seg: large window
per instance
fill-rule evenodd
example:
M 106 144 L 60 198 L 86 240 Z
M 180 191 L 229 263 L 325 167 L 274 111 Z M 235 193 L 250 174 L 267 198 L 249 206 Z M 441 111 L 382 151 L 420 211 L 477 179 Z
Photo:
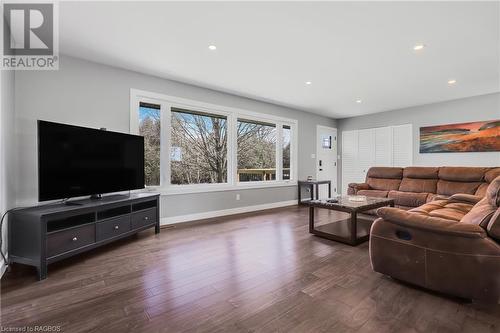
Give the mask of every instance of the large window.
M 296 121 L 242 110 L 219 106 L 141 91 L 131 90 L 131 131 L 145 136 L 145 170 L 147 186 L 155 186 L 174 193 L 236 187 L 290 185 L 290 181 L 296 181 Z
M 238 163 L 237 173 L 239 182 L 256 181 L 267 181 L 276 179 L 276 125 L 267 123 L 243 119 L 238 119 L 237 124 L 237 165 Z
M 282 180 L 290 180 L 291 178 L 291 136 L 292 136 L 291 127 L 288 125 L 283 125 L 282 132 Z
M 149 103 L 141 102 L 139 106 L 139 134 L 144 136 L 145 152 L 145 184 L 148 186 L 160 186 L 160 133 L 161 129 L 160 120 L 160 105 Z
M 171 184 L 227 183 L 227 117 L 211 114 L 176 108 L 172 108 L 171 111 L 171 178 Z

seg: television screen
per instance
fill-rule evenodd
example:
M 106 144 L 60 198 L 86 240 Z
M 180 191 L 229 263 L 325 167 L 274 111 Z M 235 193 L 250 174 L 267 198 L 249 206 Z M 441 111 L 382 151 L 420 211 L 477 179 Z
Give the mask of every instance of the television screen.
M 38 120 L 38 159 L 39 201 L 43 201 L 88 195 L 122 191 L 144 188 L 144 138 L 139 136 Z

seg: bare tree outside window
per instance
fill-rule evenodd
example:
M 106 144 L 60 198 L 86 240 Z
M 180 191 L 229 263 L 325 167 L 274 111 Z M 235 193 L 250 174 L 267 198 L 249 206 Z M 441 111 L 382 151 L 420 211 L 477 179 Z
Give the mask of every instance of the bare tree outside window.
M 283 170 L 282 171 L 282 179 L 285 180 L 290 180 L 291 176 L 291 164 L 290 160 L 291 156 L 290 154 L 291 138 L 291 127 L 287 125 L 283 125 L 282 134 L 282 159 L 283 157 L 282 166 Z
M 144 136 L 145 168 L 145 182 L 146 186 L 160 186 L 160 129 L 161 131 L 160 122 L 160 107 L 159 105 L 144 103 L 141 102 L 139 109 L 139 134 Z
M 238 119 L 237 134 L 237 150 L 238 178 L 239 182 L 254 181 L 276 180 L 276 146 L 277 132 L 275 124 L 270 124 L 248 120 Z
M 214 183 L 223 183 L 227 182 L 227 118 L 222 116 L 181 109 L 172 108 L 171 143 L 170 161 L 171 163 L 171 184 L 191 184 Z

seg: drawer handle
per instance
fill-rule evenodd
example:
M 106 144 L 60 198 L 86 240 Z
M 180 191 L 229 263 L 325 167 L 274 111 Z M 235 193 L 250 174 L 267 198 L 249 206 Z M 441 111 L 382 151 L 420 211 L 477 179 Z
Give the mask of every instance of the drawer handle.
M 150 217 L 146 216 L 145 215 L 144 220 L 149 220 L 149 218 Z
M 117 226 L 116 224 L 114 227 L 115 230 L 118 230 L 119 228 L 118 224 Z
M 76 241 L 79 239 L 76 237 L 74 237 L 73 236 L 72 241 Z

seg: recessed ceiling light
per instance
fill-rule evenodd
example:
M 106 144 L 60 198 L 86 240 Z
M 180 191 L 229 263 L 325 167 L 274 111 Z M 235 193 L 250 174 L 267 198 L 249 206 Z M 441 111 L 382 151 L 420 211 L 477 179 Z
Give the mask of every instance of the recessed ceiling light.
M 310 85 L 313 83 L 310 81 L 306 81 L 305 83 L 306 85 Z
M 450 79 L 449 81 L 448 79 L 448 84 L 451 85 L 455 84 L 457 81 L 454 79 Z
M 362 103 L 362 100 L 360 99 L 356 99 L 356 103 L 359 103 L 357 104 Z
M 210 45 L 208 46 L 209 50 L 212 50 L 213 51 L 217 49 L 218 48 L 214 45 Z
M 423 44 L 417 44 L 412 48 L 416 51 L 417 51 L 421 50 L 426 46 Z

